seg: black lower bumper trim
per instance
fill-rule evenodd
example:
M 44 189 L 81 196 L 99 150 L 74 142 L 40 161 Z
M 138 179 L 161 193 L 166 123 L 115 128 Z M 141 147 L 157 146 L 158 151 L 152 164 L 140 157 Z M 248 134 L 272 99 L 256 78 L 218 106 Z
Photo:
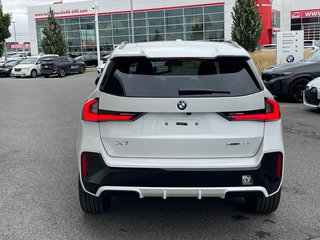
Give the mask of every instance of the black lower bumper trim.
M 253 186 L 260 186 L 266 188 L 269 194 L 275 192 L 279 187 L 282 179 L 276 176 L 277 160 L 277 155 L 280 153 L 269 153 L 264 155 L 264 156 L 259 167 L 254 169 L 224 170 L 200 169 L 183 169 L 179 170 L 161 169 L 146 169 L 124 168 L 111 168 L 105 165 L 99 171 L 95 170 L 93 174 L 82 179 L 86 190 L 94 194 L 96 193 L 100 186 L 116 186 L 139 187 L 230 187 Z M 243 185 L 242 179 L 244 175 L 251 175 L 253 180 L 252 185 Z M 99 162 L 100 167 L 103 160 L 99 154 L 94 154 L 100 156 L 100 160 L 94 159 Z

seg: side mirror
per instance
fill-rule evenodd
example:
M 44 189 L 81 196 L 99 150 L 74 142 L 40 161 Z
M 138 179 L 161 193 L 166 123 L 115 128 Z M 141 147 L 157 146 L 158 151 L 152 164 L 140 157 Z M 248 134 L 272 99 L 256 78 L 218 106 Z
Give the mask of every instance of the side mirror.
M 100 79 L 100 77 L 97 77 L 96 81 L 95 79 L 95 85 L 97 85 Z

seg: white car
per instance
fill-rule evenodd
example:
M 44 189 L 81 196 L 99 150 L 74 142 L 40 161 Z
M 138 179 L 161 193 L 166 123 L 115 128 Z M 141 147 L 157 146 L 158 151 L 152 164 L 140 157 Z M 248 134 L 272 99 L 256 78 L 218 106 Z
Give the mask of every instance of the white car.
M 18 65 L 13 68 L 12 72 L 12 76 L 15 77 L 30 77 L 34 78 L 40 75 L 41 75 L 41 64 L 43 60 L 44 59 L 58 57 L 58 55 L 54 54 L 48 54 L 46 55 L 29 57 L 24 60 Z
M 320 77 L 318 77 L 311 81 L 307 84 L 305 89 L 303 93 L 303 103 L 307 106 L 316 108 L 320 108 Z
M 106 65 L 106 63 L 104 63 L 98 66 L 97 67 L 96 69 L 99 76 L 101 75 Z
M 3 58 L 0 58 L 0 66 L 3 66 L 6 62 L 7 61 Z
M 83 106 L 81 128 L 77 144 L 77 152 L 79 171 L 79 197 L 82 210 L 88 213 L 103 213 L 110 207 L 112 196 L 119 194 L 133 194 L 141 198 L 148 197 L 160 197 L 164 199 L 171 197 L 195 197 L 199 199 L 210 197 L 245 197 L 247 208 L 258 213 L 270 213 L 276 210 L 279 205 L 283 175 L 284 149 L 279 105 L 264 85 L 248 53 L 235 42 L 202 42 L 177 40 L 177 41 L 122 44 L 113 51 L 107 63 L 107 68 L 103 73 L 95 89 Z
M 320 42 L 316 40 L 304 40 L 304 49 L 307 50 L 311 50 L 313 52 L 318 51 L 320 48 Z

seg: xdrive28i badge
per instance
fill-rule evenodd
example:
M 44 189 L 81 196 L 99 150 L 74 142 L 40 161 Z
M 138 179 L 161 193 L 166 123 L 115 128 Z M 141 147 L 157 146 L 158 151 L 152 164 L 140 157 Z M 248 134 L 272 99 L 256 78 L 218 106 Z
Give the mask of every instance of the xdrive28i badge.
M 186 102 L 182 100 L 180 100 L 177 104 L 178 109 L 181 110 L 185 110 L 187 106 Z

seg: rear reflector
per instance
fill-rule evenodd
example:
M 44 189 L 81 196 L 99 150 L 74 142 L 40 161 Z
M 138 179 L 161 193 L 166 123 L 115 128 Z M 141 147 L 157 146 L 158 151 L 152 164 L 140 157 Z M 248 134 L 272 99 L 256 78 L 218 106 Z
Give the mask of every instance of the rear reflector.
M 277 153 L 276 164 L 276 171 L 275 173 L 276 177 L 281 178 L 282 174 L 283 158 L 282 153 Z
M 117 112 L 99 111 L 99 99 L 97 98 L 95 99 L 89 99 L 85 104 L 83 108 L 82 119 L 82 120 L 87 121 L 95 122 L 114 121 L 128 121 L 133 120 L 140 114 L 130 113 L 121 113 Z
M 83 152 L 81 156 L 81 174 L 82 178 L 90 177 L 97 173 L 106 167 L 106 166 L 102 157 L 101 154 L 92 152 Z
M 88 176 L 87 167 L 87 153 L 82 153 L 81 158 L 81 170 L 82 178 L 84 178 Z
M 265 101 L 265 109 L 247 112 L 238 112 L 226 113 L 222 113 L 223 116 L 230 120 L 237 121 L 275 121 L 280 119 L 280 109 L 279 105 L 276 101 L 272 99 L 266 98 Z

